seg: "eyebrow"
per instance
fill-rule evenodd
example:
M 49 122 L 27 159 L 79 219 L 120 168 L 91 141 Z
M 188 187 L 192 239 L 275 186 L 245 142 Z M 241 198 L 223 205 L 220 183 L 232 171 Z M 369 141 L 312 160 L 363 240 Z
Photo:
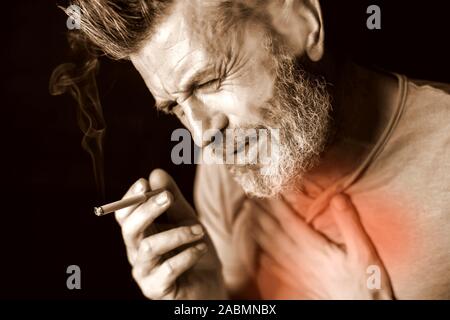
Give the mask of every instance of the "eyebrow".
M 205 77 L 213 72 L 216 73 L 215 68 L 211 65 L 209 65 L 203 68 L 200 68 L 194 72 L 194 74 L 187 79 L 182 79 L 181 84 L 182 82 L 182 92 L 189 91 L 193 87 L 198 84 L 202 82 L 202 81 Z
M 187 78 L 180 80 L 181 86 L 181 90 L 173 92 L 174 94 L 179 93 L 184 93 L 189 92 L 204 79 L 207 75 L 212 73 L 215 69 L 213 65 L 209 65 L 202 68 L 197 69 L 194 73 Z M 172 105 L 177 104 L 176 100 L 161 100 L 155 102 L 156 108 L 165 111 Z

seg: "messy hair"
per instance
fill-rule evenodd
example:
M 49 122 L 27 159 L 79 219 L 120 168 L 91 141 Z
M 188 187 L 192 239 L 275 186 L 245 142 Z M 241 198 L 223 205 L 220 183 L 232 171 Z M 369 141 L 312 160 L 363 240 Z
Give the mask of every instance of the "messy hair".
M 179 2 L 172 0 L 75 0 L 72 2 L 80 8 L 80 24 L 81 30 L 86 39 L 112 58 L 117 59 L 122 59 L 139 50 L 144 41 L 151 37 L 158 25 L 164 18 L 170 14 L 170 10 Z M 241 25 L 257 21 L 263 24 L 268 23 L 269 18 L 263 12 L 268 3 L 264 0 L 207 0 L 198 3 L 194 0 L 183 0 L 187 10 L 185 17 L 190 28 L 194 39 L 207 41 L 209 47 L 220 45 L 225 48 L 229 43 L 221 43 L 225 40 L 221 37 L 221 41 L 217 41 L 217 36 L 240 34 L 243 29 Z M 286 0 L 287 4 L 292 0 Z
M 131 54 L 137 52 L 145 40 L 151 37 L 158 25 L 165 17 L 169 16 L 172 8 L 181 2 L 189 11 L 185 15 L 192 30 L 192 36 L 208 37 L 208 45 L 219 45 L 224 39 L 217 41 L 217 35 L 232 35 L 243 30 L 243 23 L 258 21 L 258 23 L 266 24 L 267 30 L 274 32 L 269 26 L 271 18 L 268 13 L 284 16 L 283 9 L 273 13 L 274 8 L 269 0 L 71 0 L 72 4 L 80 8 L 80 18 L 81 37 L 86 41 L 113 59 L 126 59 Z M 329 0 L 319 0 L 324 18 L 327 37 L 325 44 L 327 51 L 336 52 L 347 34 L 339 28 L 341 14 L 345 7 L 340 2 Z M 285 9 L 292 7 L 297 0 L 276 0 Z M 355 2 L 355 0 L 347 0 L 347 2 Z M 222 42 L 223 47 L 228 45 Z
M 74 0 L 72 3 L 80 8 L 80 26 L 83 33 L 88 40 L 99 48 L 109 56 L 115 59 L 121 59 L 125 58 L 137 50 L 143 41 L 150 36 L 156 25 L 168 11 L 173 4 L 174 0 Z
M 102 143 L 106 128 L 96 82 L 99 63 L 99 56 L 104 54 L 113 59 L 127 59 L 130 55 L 139 51 L 145 41 L 150 38 L 158 26 L 176 5 L 181 4 L 186 6 L 185 19 L 192 32 L 192 41 L 198 40 L 207 44 L 206 49 L 225 54 L 233 50 L 232 45 L 241 43 L 239 38 L 244 29 L 244 24 L 254 22 L 264 27 L 266 34 L 263 46 L 275 53 L 281 47 L 277 37 L 270 33 L 275 31 L 270 26 L 271 19 L 267 14 L 270 1 L 266 0 L 70 0 L 80 9 L 79 24 L 81 30 L 69 30 L 68 37 L 73 57 L 72 62 L 59 65 L 54 71 L 50 79 L 49 88 L 52 95 L 70 94 L 78 101 L 79 125 L 84 134 L 82 145 L 91 154 L 97 185 L 103 195 L 103 158 Z M 287 9 L 295 0 L 280 0 Z

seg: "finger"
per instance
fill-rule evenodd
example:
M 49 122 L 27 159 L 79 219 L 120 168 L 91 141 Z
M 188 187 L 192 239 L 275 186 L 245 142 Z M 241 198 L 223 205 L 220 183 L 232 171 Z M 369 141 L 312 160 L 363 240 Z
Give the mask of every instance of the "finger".
M 197 224 L 192 226 L 185 226 L 176 228 L 153 235 L 142 240 L 139 248 L 135 266 L 139 272 L 139 276 L 146 276 L 151 269 L 157 264 L 161 257 L 163 255 L 181 246 L 200 240 L 204 235 L 204 231 L 201 225 Z
M 276 198 L 272 199 L 268 203 L 270 213 L 274 215 L 291 239 L 298 245 L 303 248 L 307 245 L 308 248 L 315 247 L 321 247 L 328 244 L 328 240 L 321 234 L 314 229 L 311 225 L 307 224 L 301 216 L 299 216 L 285 200 L 281 198 L 279 199 Z
M 161 169 L 156 169 L 151 172 L 149 179 L 149 183 L 152 190 L 160 188 L 169 190 L 172 193 L 174 200 L 170 210 L 168 213 L 168 217 L 170 221 L 178 223 L 182 221 L 187 222 L 185 221 L 197 220 L 194 211 L 182 194 L 176 183 L 168 173 Z
M 287 260 L 292 262 L 290 257 L 296 250 L 292 242 L 285 234 L 279 225 L 269 214 L 259 211 L 257 216 L 254 221 L 256 224 L 252 231 L 252 235 L 258 244 L 264 251 L 275 259 Z
M 204 243 L 200 243 L 192 247 L 186 249 L 174 256 L 168 259 L 160 265 L 155 269 L 155 276 L 158 278 L 163 279 L 162 287 L 168 288 L 172 286 L 177 278 L 190 268 L 194 266 L 207 250 L 207 245 Z
M 291 272 L 290 269 L 286 268 L 270 256 L 263 253 L 259 258 L 260 269 L 261 268 L 267 272 L 275 276 L 287 285 L 293 288 L 298 289 L 300 285 L 298 284 L 300 276 L 297 274 Z
M 141 178 L 134 183 L 125 194 L 122 199 L 128 198 L 128 197 L 146 192 L 150 190 L 149 182 L 145 179 Z M 122 225 L 124 219 L 140 205 L 136 204 L 117 211 L 115 213 L 115 217 L 120 226 L 121 225 Z
M 392 289 L 388 274 L 369 236 L 366 232 L 361 222 L 359 214 L 357 210 L 348 196 L 344 194 L 338 194 L 332 198 L 331 202 L 332 214 L 344 240 L 349 257 L 354 259 L 362 264 L 367 269 L 369 264 L 377 266 L 381 269 L 382 285 L 383 290 L 379 291 L 380 297 L 393 297 Z
M 122 228 L 122 233 L 126 246 L 130 248 L 138 248 L 140 240 L 142 239 L 145 229 L 152 224 L 155 219 L 168 209 L 173 201 L 173 197 L 170 192 L 166 190 L 152 197 L 138 207 L 123 221 Z
M 363 254 L 369 252 L 374 252 L 374 247 L 362 224 L 358 213 L 351 201 L 349 197 L 343 194 L 340 194 L 333 197 L 331 201 L 331 206 L 333 215 L 344 240 L 349 254 Z

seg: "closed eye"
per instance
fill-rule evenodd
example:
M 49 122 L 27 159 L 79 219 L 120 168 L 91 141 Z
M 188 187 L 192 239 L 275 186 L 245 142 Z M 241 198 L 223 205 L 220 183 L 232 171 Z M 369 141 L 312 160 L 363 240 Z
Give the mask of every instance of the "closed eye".
M 167 114 L 171 114 L 173 113 L 173 109 L 179 104 L 175 101 L 166 101 L 168 102 L 158 103 L 156 105 L 157 109 Z
M 197 85 L 197 90 L 199 89 L 202 91 L 214 90 L 218 90 L 219 89 L 221 85 L 222 79 L 218 78 L 211 80 L 201 84 Z

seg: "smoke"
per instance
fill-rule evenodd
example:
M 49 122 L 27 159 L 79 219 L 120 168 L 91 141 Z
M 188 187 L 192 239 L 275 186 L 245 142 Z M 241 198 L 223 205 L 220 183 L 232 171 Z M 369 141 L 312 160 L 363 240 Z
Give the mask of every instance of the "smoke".
M 104 162 L 103 141 L 106 128 L 98 92 L 96 77 L 99 65 L 97 56 L 93 50 L 77 31 L 72 31 L 67 34 L 74 62 L 62 64 L 55 68 L 51 76 L 49 83 L 49 90 L 50 94 L 55 96 L 67 93 L 71 95 L 78 103 L 77 114 L 77 121 L 80 128 L 84 135 L 81 144 L 82 148 L 89 153 L 92 163 L 96 185 L 99 194 L 103 199 L 105 195 L 104 170 Z

